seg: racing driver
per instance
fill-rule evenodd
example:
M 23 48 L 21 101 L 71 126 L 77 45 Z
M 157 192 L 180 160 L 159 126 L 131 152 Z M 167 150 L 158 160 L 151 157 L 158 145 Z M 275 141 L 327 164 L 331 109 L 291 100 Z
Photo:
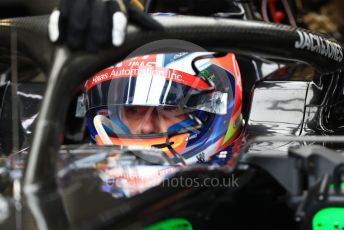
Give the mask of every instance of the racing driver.
M 87 128 L 94 142 L 101 145 L 136 146 L 150 148 L 158 148 L 177 164 L 206 163 L 221 165 L 227 165 L 231 163 L 232 156 L 240 144 L 240 136 L 242 128 L 242 116 L 241 112 L 242 98 L 241 78 L 239 68 L 234 54 L 230 53 L 219 54 L 219 53 L 200 52 L 186 53 L 165 53 L 146 55 L 127 59 L 95 74 L 85 84 Z

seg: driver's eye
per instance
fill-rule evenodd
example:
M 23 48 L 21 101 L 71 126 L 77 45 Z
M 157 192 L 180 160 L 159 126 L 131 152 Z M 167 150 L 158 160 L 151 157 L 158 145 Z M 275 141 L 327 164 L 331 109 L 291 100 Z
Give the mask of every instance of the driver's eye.
M 185 112 L 179 108 L 177 107 L 165 107 L 160 110 L 160 114 L 168 118 L 173 117 L 175 117 L 180 116 L 185 114 Z
M 171 107 L 173 108 L 169 107 L 166 107 L 162 109 L 165 111 L 171 111 L 169 112 L 174 111 L 179 111 L 179 108 L 175 108 Z
M 137 108 L 133 107 L 128 107 L 130 108 L 125 108 L 125 113 L 128 114 L 137 114 L 139 112 Z
M 145 115 L 148 111 L 149 110 L 143 107 L 139 107 L 133 106 L 134 107 L 128 106 L 130 107 L 125 107 L 123 111 L 124 112 L 124 116 L 128 119 L 140 119 L 145 116 Z

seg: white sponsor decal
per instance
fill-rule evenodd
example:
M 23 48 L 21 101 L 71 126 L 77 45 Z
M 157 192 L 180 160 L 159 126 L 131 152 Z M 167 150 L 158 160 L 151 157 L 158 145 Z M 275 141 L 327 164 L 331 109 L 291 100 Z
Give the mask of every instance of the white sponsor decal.
M 330 59 L 332 59 L 340 63 L 343 59 L 343 54 L 341 46 L 335 43 L 321 37 L 317 35 L 308 33 L 301 31 L 297 31 L 297 32 L 299 36 L 299 41 L 296 41 L 294 45 L 296 49 L 306 49 L 312 52 L 314 52 L 322 55 Z
M 103 72 L 95 76 L 92 80 L 92 84 L 96 84 L 102 81 L 111 79 L 122 76 L 139 76 L 141 77 L 148 76 L 163 77 L 169 80 L 173 80 L 181 82 L 183 81 L 183 76 L 173 71 L 160 68 L 144 67 L 140 67 L 142 68 L 134 68 L 130 69 L 122 68 L 114 68 L 110 70 L 112 71 Z

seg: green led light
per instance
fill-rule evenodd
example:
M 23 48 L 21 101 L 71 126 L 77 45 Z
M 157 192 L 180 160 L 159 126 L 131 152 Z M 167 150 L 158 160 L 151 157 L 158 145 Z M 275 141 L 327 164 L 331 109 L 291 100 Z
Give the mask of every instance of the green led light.
M 313 225 L 313 230 L 331 230 L 331 229 L 335 230 L 340 229 L 340 230 L 344 228 L 344 208 L 334 207 L 330 208 L 324 208 L 317 212 L 313 218 L 312 227 Z
M 334 189 L 334 184 L 331 184 L 330 187 L 330 189 Z M 344 182 L 341 183 L 341 188 L 344 189 Z
M 193 229 L 191 224 L 188 220 L 181 218 L 172 218 L 174 219 L 169 219 L 161 221 L 145 228 L 142 230 L 191 230 Z

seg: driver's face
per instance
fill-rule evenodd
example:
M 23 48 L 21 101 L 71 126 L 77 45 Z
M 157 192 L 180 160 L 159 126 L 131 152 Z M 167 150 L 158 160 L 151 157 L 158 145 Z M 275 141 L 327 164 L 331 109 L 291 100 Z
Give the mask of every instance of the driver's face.
M 177 107 L 159 107 L 137 106 L 127 106 L 123 107 L 120 114 L 122 122 L 127 126 L 132 134 L 150 134 L 167 132 L 168 128 L 173 125 L 187 118 L 187 115 Z

